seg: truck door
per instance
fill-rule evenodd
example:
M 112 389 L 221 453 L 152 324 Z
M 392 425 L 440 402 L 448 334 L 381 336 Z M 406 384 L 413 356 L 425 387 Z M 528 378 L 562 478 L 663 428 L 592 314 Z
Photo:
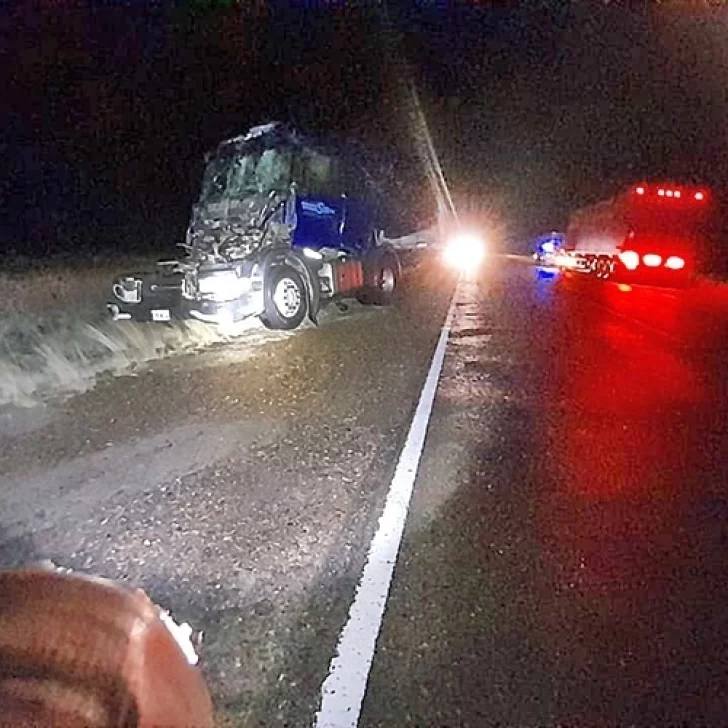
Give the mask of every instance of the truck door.
M 341 249 L 342 245 L 342 231 L 345 226 L 346 210 L 346 199 L 342 197 L 338 198 L 308 196 L 304 197 L 299 195 L 296 202 L 297 224 L 294 239 L 294 245 L 301 248 L 306 247 L 317 249 L 325 247 Z
M 309 247 L 315 249 L 326 247 L 341 249 L 347 211 L 347 200 L 341 193 L 338 177 L 338 160 L 317 150 L 305 148 L 298 152 L 294 164 L 294 178 L 298 191 L 296 206 L 297 222 L 293 243 L 296 247 Z

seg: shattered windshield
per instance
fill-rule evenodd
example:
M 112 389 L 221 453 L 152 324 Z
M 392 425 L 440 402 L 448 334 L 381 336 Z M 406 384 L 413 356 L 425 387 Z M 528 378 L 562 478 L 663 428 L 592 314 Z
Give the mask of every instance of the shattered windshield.
M 220 201 L 224 195 L 227 189 L 231 162 L 231 158 L 213 158 L 208 163 L 205 170 L 203 180 L 200 201 L 204 203 L 210 203 Z
M 287 190 L 291 181 L 291 172 L 292 154 L 290 150 L 268 149 L 263 151 L 244 155 L 216 157 L 210 160 L 205 171 L 201 199 L 203 203 L 216 202 L 225 197 L 237 199 L 256 194 L 267 195 L 272 191 L 283 192 Z

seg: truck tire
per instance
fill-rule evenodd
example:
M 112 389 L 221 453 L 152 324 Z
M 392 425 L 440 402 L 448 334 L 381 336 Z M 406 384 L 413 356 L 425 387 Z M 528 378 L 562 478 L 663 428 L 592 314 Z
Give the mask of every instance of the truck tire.
M 360 302 L 367 305 L 392 305 L 396 289 L 399 282 L 399 266 L 397 260 L 390 254 L 385 254 L 378 258 L 370 269 L 368 287 L 356 297 Z
M 378 305 L 390 305 L 393 303 L 395 291 L 398 284 L 398 268 L 394 260 L 390 256 L 385 256 L 378 271 L 375 285 L 376 299 L 375 303 Z
M 303 321 L 307 312 L 307 294 L 304 282 L 300 274 L 289 265 L 280 265 L 269 268 L 264 285 L 264 312 L 260 318 L 263 324 L 268 328 L 276 330 L 292 330 L 298 327 Z

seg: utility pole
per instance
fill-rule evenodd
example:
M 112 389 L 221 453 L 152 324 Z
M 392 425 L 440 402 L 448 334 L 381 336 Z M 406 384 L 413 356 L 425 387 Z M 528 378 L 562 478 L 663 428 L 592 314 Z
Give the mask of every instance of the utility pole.
M 411 68 L 405 58 L 402 39 L 390 15 L 387 5 L 387 0 L 382 0 L 380 6 L 383 46 L 391 61 L 395 95 L 405 110 L 405 117 L 416 153 L 422 163 L 430 183 L 437 206 L 439 219 L 441 223 L 449 219 L 458 224 L 458 215 L 439 158 L 435 149 L 432 137 L 416 86 Z

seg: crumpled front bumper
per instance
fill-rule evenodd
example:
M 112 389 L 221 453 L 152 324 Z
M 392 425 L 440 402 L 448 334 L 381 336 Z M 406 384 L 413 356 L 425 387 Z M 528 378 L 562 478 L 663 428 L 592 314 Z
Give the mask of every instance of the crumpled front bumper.
M 251 278 L 250 264 L 244 264 L 242 270 L 225 265 L 217 265 L 191 272 L 161 268 L 153 272 L 127 274 L 119 277 L 113 285 L 107 307 L 113 319 L 122 320 L 165 322 L 176 320 L 194 319 L 215 324 L 232 324 L 262 313 L 264 308 L 262 281 Z M 206 282 L 208 291 L 200 291 L 202 282 Z
M 168 321 L 184 317 L 182 290 L 182 274 L 155 271 L 122 275 L 113 283 L 107 305 L 107 309 L 112 317 L 117 320 L 154 321 Z
M 263 297 L 261 292 L 254 291 L 230 301 L 198 300 L 185 300 L 187 317 L 213 324 L 230 324 L 239 322 L 247 318 L 261 314 L 263 310 Z
M 214 324 L 227 324 L 236 323 L 250 317 L 258 315 L 262 312 L 262 296 L 251 294 L 235 300 L 223 302 L 208 300 L 189 300 L 180 296 L 177 301 L 142 301 L 138 303 L 128 303 L 116 300 L 107 302 L 107 308 L 113 320 L 127 320 L 147 322 L 167 322 L 192 319 Z

